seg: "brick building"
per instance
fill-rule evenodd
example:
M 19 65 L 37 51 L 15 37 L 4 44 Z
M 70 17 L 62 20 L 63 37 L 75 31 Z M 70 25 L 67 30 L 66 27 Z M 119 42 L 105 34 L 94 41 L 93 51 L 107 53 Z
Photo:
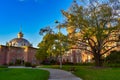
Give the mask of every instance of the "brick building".
M 21 63 L 19 64 L 23 64 L 23 62 L 29 62 L 33 64 L 36 64 L 37 62 L 36 57 L 35 59 L 35 54 L 37 49 L 33 47 L 32 46 L 29 41 L 23 38 L 23 34 L 24 33 L 20 32 L 18 33 L 18 37 L 13 39 L 9 42 L 5 45 L 7 46 L 1 45 L 0 46 L 0 65 L 5 64 L 11 64 L 9 63 L 15 64 L 18 59 Z

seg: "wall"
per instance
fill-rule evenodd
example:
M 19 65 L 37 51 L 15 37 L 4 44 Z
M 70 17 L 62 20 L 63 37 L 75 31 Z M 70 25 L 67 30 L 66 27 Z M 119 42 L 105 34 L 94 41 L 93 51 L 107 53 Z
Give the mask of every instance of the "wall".
M 34 64 L 38 62 L 37 61 L 35 57 L 35 54 L 37 49 L 32 47 L 18 47 L 6 46 L 0 45 L 0 65 L 4 64 L 15 63 L 15 60 L 18 59 L 23 60 L 25 62 L 29 62 Z

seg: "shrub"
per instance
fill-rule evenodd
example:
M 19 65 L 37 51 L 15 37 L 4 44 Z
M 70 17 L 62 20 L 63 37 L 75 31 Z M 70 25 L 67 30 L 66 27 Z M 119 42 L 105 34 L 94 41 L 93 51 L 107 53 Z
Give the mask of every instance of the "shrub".
M 6 65 L 0 65 L 0 68 L 8 68 L 8 66 Z
M 10 62 L 9 65 L 10 66 L 14 65 L 14 63 L 12 62 Z
M 110 63 L 120 63 L 120 51 L 111 51 L 110 55 L 107 56 L 105 60 L 105 62 Z
M 35 68 L 37 65 L 36 64 L 32 64 L 32 68 Z
M 31 67 L 31 63 L 30 62 L 26 62 L 24 63 L 26 67 Z
M 55 65 L 57 62 L 57 61 L 52 59 L 50 62 L 51 65 Z
M 112 63 L 108 64 L 105 64 L 105 66 L 114 67 L 120 67 L 120 63 Z
M 16 65 L 20 65 L 21 64 L 21 60 L 17 59 L 16 59 L 15 63 Z
M 74 65 L 74 63 L 72 62 L 65 62 L 64 65 Z
M 86 66 L 93 66 L 95 64 L 93 63 L 78 63 L 75 65 Z
M 110 55 L 108 55 L 105 59 L 104 64 L 105 66 L 116 67 L 120 67 L 120 51 L 111 51 Z
M 46 65 L 50 65 L 50 61 L 46 60 L 44 60 L 44 62 L 43 60 L 41 64 Z

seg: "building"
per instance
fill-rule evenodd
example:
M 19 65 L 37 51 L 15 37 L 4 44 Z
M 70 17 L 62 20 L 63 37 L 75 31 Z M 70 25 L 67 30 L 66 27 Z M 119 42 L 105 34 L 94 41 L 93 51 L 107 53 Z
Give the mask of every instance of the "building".
M 19 64 L 23 64 L 25 62 L 29 62 L 33 64 L 37 64 L 37 59 L 36 61 L 35 54 L 37 49 L 33 47 L 32 46 L 29 41 L 23 38 L 23 35 L 25 35 L 21 32 L 19 32 L 17 36 L 18 37 L 13 39 L 7 43 L 6 42 L 6 46 L 2 45 L 0 45 L 0 65 L 7 64 L 16 64 L 19 60 Z

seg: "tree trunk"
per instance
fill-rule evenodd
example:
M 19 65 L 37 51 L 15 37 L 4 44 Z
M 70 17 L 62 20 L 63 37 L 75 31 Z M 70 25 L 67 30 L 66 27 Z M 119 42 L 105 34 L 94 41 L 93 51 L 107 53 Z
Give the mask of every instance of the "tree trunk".
M 95 66 L 98 67 L 102 67 L 103 65 L 102 66 L 102 61 L 100 53 L 94 53 Z
M 60 53 L 60 70 L 62 67 L 62 55 Z

